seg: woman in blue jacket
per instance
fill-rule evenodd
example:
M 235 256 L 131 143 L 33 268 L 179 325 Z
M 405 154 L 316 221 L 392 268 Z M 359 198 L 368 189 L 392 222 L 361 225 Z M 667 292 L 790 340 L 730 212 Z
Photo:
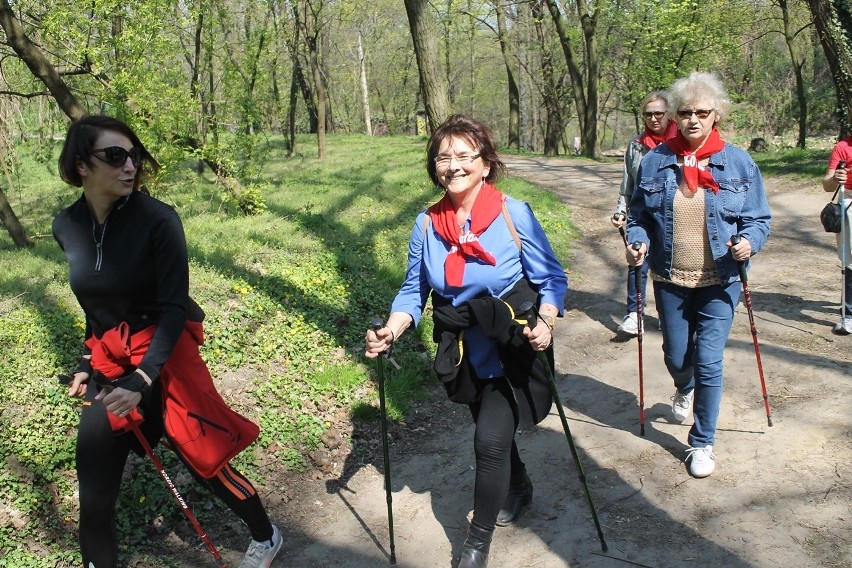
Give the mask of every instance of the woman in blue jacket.
M 720 80 L 708 73 L 696 72 L 675 82 L 668 98 L 680 131 L 676 137 L 657 147 L 642 160 L 629 208 L 628 241 L 641 243 L 639 250 L 627 246 L 627 263 L 639 267 L 648 255 L 656 302 L 662 323 L 664 360 L 676 387 L 672 405 L 673 420 L 683 423 L 692 411 L 695 421 L 689 432 L 687 459 L 690 474 L 699 478 L 709 476 L 715 468 L 715 432 L 722 394 L 723 353 L 741 290 L 737 266 L 762 249 L 769 234 L 770 213 L 759 168 L 745 151 L 722 141 L 717 127 L 731 105 Z M 732 245 L 731 236 L 740 234 L 739 244 Z
M 545 418 L 552 404 L 547 375 L 552 371 L 552 333 L 556 317 L 562 314 L 568 280 L 530 206 L 502 194 L 492 185 L 507 169 L 498 156 L 491 131 L 484 124 L 463 115 L 453 115 L 435 130 L 428 144 L 426 165 L 431 181 L 445 190 L 442 199 L 417 216 L 409 243 L 408 266 L 404 282 L 393 303 L 386 327 L 366 334 L 366 357 L 373 358 L 390 349 L 408 327 L 418 324 L 431 292 L 435 339 L 439 344 L 434 366 L 452 401 L 468 405 L 475 424 L 474 447 L 476 462 L 473 517 L 457 568 L 485 568 L 495 525 L 512 525 L 532 497 L 532 486 L 514 440 L 517 427 L 527 428 Z M 537 306 L 539 318 L 533 329 L 518 323 L 525 304 Z M 551 370 L 545 369 L 535 352 L 544 352 L 550 362 Z

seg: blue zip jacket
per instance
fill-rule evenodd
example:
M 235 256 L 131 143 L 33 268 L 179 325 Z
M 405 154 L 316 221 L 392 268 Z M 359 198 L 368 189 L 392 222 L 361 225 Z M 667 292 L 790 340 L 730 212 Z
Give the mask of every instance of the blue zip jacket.
M 456 307 L 478 297 L 500 297 L 512 288 L 521 278 L 526 277 L 538 291 L 541 303 L 549 303 L 559 308 L 559 315 L 562 315 L 568 280 L 541 226 L 527 203 L 507 197 L 506 206 L 522 244 L 520 252 L 511 234 L 504 216 L 500 214 L 479 237 L 481 245 L 497 259 L 496 266 L 470 260 L 466 263 L 463 284 L 460 288 L 446 286 L 444 268 L 449 246 L 437 233 L 431 223 L 426 226 L 426 211 L 418 213 L 409 241 L 408 266 L 405 279 L 391 307 L 391 312 L 403 312 L 410 315 L 415 326 L 419 324 L 429 293 L 433 290 Z M 478 377 L 485 379 L 504 376 L 505 372 L 499 359 L 497 342 L 486 337 L 478 324 L 466 330 L 463 339 L 465 352 Z M 465 229 L 471 228 L 469 217 Z
M 710 157 L 708 167 L 720 187 L 718 194 L 705 187 L 707 231 L 711 250 L 721 283 L 726 284 L 738 280 L 737 266 L 726 244 L 732 235 L 739 234 L 750 242 L 753 255 L 762 250 L 770 231 L 771 215 L 759 169 L 746 151 L 725 143 L 724 148 Z M 675 155 L 666 144 L 662 144 L 642 159 L 629 207 L 630 214 L 627 231 L 629 243 L 642 242 L 648 247 L 650 267 L 656 274 L 666 279 L 671 279 L 674 215 L 674 198 L 682 179 L 682 172 Z

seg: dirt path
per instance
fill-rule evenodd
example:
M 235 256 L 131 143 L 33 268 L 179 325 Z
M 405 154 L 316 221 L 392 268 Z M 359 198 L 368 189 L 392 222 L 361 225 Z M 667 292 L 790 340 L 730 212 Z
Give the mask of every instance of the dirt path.
M 644 343 L 646 437 L 638 435 L 637 341 L 618 338 L 614 331 L 623 314 L 626 275 L 620 238 L 608 222 L 621 174 L 621 166 L 565 159 L 511 158 L 510 171 L 556 193 L 571 207 L 573 221 L 582 233 L 569 260 L 570 288 L 566 318 L 559 323 L 556 346 L 559 389 L 611 555 L 604 557 L 555 408 L 541 426 L 520 436 L 520 447 L 536 490 L 533 504 L 516 527 L 496 529 L 490 567 L 568 567 L 852 567 L 852 436 L 849 389 L 852 372 L 852 338 L 831 335 L 839 298 L 839 273 L 832 237 L 821 232 L 816 216 L 826 199 L 815 183 L 802 187 L 766 182 L 773 213 L 773 234 L 749 274 L 774 427 L 767 427 L 746 309 L 740 304 L 725 356 L 725 391 L 717 438 L 717 470 L 709 479 L 691 479 L 682 463 L 689 426 L 667 422 L 673 385 L 664 369 L 652 298 Z M 408 422 L 393 429 L 392 462 L 395 542 L 398 567 L 451 567 L 461 549 L 468 512 L 472 504 L 473 456 L 467 410 L 440 399 L 421 406 Z M 265 487 L 271 510 L 289 538 L 274 567 L 376 567 L 388 565 L 387 511 L 380 469 L 366 463 L 340 485 L 319 478 L 288 487 Z M 379 441 L 374 432 L 353 435 L 374 452 Z M 243 542 L 235 540 L 225 559 L 237 566 Z M 197 560 L 210 563 L 200 550 Z

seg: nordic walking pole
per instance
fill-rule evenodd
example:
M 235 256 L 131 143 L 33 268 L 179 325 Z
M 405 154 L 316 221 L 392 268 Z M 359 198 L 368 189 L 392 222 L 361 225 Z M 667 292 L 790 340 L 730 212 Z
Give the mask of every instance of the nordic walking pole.
M 634 276 L 637 300 L 637 314 L 638 332 L 637 337 L 638 343 L 638 364 L 639 388 L 640 435 L 645 436 L 644 405 L 644 380 L 643 357 L 643 346 L 644 324 L 643 319 L 644 311 L 641 282 L 642 276 L 642 266 L 637 266 L 634 272 Z M 641 249 L 642 242 L 633 242 L 632 248 L 637 251 Z
M 387 418 L 385 388 L 385 378 L 384 359 L 388 355 L 384 353 L 377 358 L 377 371 L 379 386 L 379 391 L 380 413 L 382 436 L 382 443 L 384 467 L 384 483 L 385 485 L 388 517 L 390 548 L 390 564 L 396 564 L 396 560 L 394 538 L 391 481 L 390 463 L 389 456 L 387 428 Z M 385 326 L 384 321 L 380 318 L 373 318 L 372 323 L 372 328 L 376 332 Z
M 163 467 L 162 463 L 156 455 L 145 437 L 142 433 L 135 419 L 129 415 L 126 418 L 137 439 L 159 474 L 172 494 L 179 503 L 186 517 L 213 556 L 220 568 L 227 568 L 218 550 L 202 528 L 189 506 L 180 494 Z M 111 381 L 104 375 L 95 370 L 92 374 L 92 378 L 100 387 L 112 389 Z
M 219 552 L 211 540 L 207 535 L 202 528 L 186 502 L 182 497 L 164 469 L 163 465 L 156 455 L 140 430 L 138 425 L 135 419 L 128 415 L 127 419 L 135 435 L 172 494 L 180 504 L 185 515 L 199 536 L 213 556 L 220 568 L 227 568 L 227 566 L 221 557 Z
M 628 246 L 626 235 L 625 231 L 623 226 L 619 226 L 618 229 L 624 243 L 625 247 Z M 625 217 L 625 215 L 620 213 L 617 213 L 612 216 L 612 220 L 616 220 L 620 217 Z
M 756 359 L 764 404 L 769 428 L 773 426 L 762 364 L 757 336 L 757 330 L 755 324 L 753 313 L 752 302 L 748 285 L 747 273 L 744 261 L 737 261 L 737 265 L 743 288 L 743 292 L 748 314 Z M 742 238 L 738 233 L 730 237 L 730 242 L 734 245 L 738 244 Z
M 544 370 L 549 382 L 551 392 L 573 457 L 580 481 L 583 487 L 586 499 L 592 515 L 594 524 L 597 531 L 603 552 L 607 553 L 608 549 L 586 479 L 579 457 L 559 396 L 555 381 L 548 361 L 544 352 L 537 352 L 537 357 Z M 533 329 L 537 323 L 537 314 L 535 306 L 532 302 L 526 302 L 520 306 L 518 317 L 526 317 L 528 328 Z
M 840 233 L 841 247 L 841 334 L 845 328 L 846 310 L 845 311 L 846 301 L 846 257 L 847 253 L 846 248 L 846 237 L 847 225 L 845 205 L 845 185 L 839 186 L 840 199 L 839 202 L 841 217 L 841 229 Z M 835 169 L 845 169 L 846 161 L 840 161 Z

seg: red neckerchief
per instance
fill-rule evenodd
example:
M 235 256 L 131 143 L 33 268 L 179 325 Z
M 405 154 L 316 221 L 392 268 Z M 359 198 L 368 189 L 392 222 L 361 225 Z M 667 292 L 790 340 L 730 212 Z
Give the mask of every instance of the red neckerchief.
M 695 193 L 699 187 L 708 187 L 718 194 L 719 186 L 709 169 L 698 165 L 699 161 L 712 155 L 723 149 L 725 142 L 721 138 L 715 126 L 709 135 L 698 149 L 693 151 L 682 133 L 678 132 L 677 136 L 665 142 L 675 154 L 683 157 L 682 172 L 690 190 Z
M 670 119 L 664 132 L 660 135 L 653 132 L 646 126 L 644 132 L 638 137 L 637 141 L 649 149 L 652 150 L 659 145 L 676 136 L 678 131 L 676 123 Z
M 483 182 L 470 213 L 471 223 L 470 232 L 464 235 L 464 243 L 462 241 L 456 218 L 456 212 L 447 194 L 440 201 L 430 207 L 427 212 L 438 235 L 451 245 L 444 267 L 446 284 L 450 286 L 458 287 L 462 285 L 467 258 L 477 259 L 492 266 L 496 265 L 496 257 L 483 249 L 479 242 L 478 238 L 502 212 L 503 195 L 491 183 Z

